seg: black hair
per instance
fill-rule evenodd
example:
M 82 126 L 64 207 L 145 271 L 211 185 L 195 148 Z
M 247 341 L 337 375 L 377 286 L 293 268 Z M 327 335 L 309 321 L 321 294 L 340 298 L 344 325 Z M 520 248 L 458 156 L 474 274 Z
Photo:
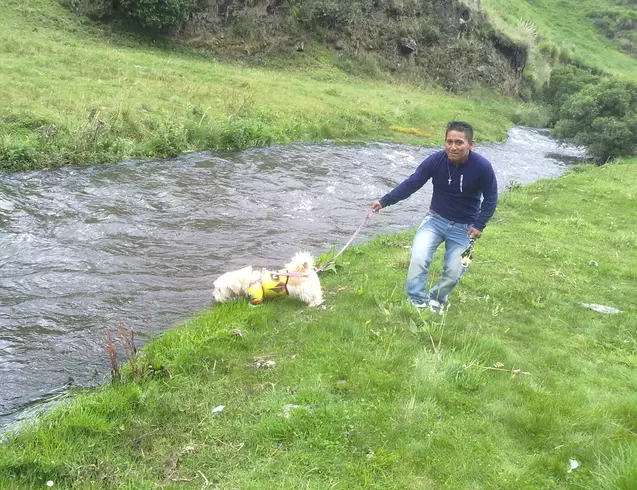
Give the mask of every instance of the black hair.
M 447 123 L 446 129 L 445 136 L 446 137 L 449 131 L 456 131 L 464 133 L 467 138 L 469 142 L 473 141 L 473 127 L 468 123 L 461 121 L 452 121 Z

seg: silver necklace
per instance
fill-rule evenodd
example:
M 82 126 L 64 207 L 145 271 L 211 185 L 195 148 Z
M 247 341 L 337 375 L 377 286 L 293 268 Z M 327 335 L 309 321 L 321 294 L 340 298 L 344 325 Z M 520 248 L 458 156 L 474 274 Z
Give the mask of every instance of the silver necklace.
M 453 173 L 450 172 L 449 167 L 449 162 L 448 165 L 448 169 L 447 167 L 448 173 L 448 177 L 449 175 L 448 181 L 448 185 L 451 185 L 452 179 L 452 178 L 458 170 L 459 166 L 455 167 L 455 169 Z

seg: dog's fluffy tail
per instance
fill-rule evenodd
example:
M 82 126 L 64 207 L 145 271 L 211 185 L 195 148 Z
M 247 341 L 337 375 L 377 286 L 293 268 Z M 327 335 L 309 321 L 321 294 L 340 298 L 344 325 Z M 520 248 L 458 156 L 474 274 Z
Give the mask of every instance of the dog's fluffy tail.
M 290 262 L 287 266 L 288 271 L 293 272 L 310 272 L 314 270 L 314 259 L 312 255 L 308 252 L 297 252 L 293 257 Z

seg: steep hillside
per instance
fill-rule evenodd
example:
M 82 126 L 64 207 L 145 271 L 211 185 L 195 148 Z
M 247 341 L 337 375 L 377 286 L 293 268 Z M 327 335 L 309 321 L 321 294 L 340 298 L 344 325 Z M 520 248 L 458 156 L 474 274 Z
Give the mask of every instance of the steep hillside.
M 216 55 L 237 57 L 288 56 L 297 62 L 313 55 L 312 46 L 317 43 L 339 54 L 336 62 L 344 66 L 357 62 L 362 63 L 369 73 L 386 72 L 403 79 L 432 82 L 452 90 L 469 87 L 476 83 L 498 88 L 503 94 L 519 93 L 522 73 L 528 57 L 527 46 L 495 30 L 481 10 L 467 2 L 456 0 L 408 0 L 399 2 L 391 0 L 336 2 L 328 0 L 283 1 L 267 0 L 248 2 L 241 0 L 207 1 L 205 8 L 194 11 L 176 35 L 197 49 L 211 52 Z
M 635 14 L 635 0 L 535 0 L 531 1 L 517 0 L 482 0 L 482 6 L 495 28 L 508 32 L 519 30 L 520 22 L 531 22 L 536 30 L 538 47 L 543 42 L 549 42 L 569 51 L 574 59 L 581 65 L 593 67 L 611 74 L 633 78 L 637 75 L 637 59 L 626 52 L 622 52 L 621 44 L 619 40 L 627 35 L 627 31 L 622 31 L 623 23 L 612 26 L 599 21 L 610 12 L 618 12 L 626 15 Z M 634 33 L 637 26 L 637 21 L 632 28 Z M 617 39 L 608 39 L 617 35 Z M 479 4 L 481 0 L 473 0 Z
M 81 16 L 61 7 L 57 0 L 6 0 L 0 18 L 0 90 L 6 110 L 0 117 L 0 168 L 14 170 L 117 160 L 132 156 L 167 156 L 200 149 L 239 148 L 292 141 L 343 140 L 386 140 L 435 145 L 440 126 L 450 118 L 471 118 L 482 140 L 501 140 L 510 124 L 544 125 L 548 120 L 545 109 L 518 101 L 517 94 L 529 102 L 539 93 L 553 68 L 572 62 L 632 78 L 637 71 L 637 60 L 619 51 L 594 20 L 594 13 L 616 5 L 610 1 L 540 0 L 529 1 L 469 0 L 226 0 L 153 2 L 144 0 L 60 0 Z M 171 31 L 154 9 L 149 21 L 160 19 L 160 26 L 140 34 L 140 16 L 150 9 L 182 4 L 189 7 Z
M 503 93 L 523 93 L 540 88 L 546 81 L 552 67 L 574 62 L 613 74 L 633 76 L 637 67 L 637 13 L 634 0 L 512 0 L 353 0 L 346 2 L 330 0 L 212 0 L 197 4 L 187 0 L 175 0 L 171 5 L 181 5 L 181 10 L 156 8 L 149 10 L 144 0 L 127 0 L 114 7 L 111 0 L 97 0 L 91 3 L 93 17 L 104 19 L 123 19 L 156 35 L 171 35 L 200 51 L 227 58 L 241 58 L 264 64 L 307 63 L 324 54 L 319 47 L 326 48 L 337 54 L 335 62 L 348 71 L 377 76 L 386 73 L 402 79 L 432 82 L 452 90 L 470 87 L 477 82 L 498 88 Z M 85 3 L 70 0 L 80 11 Z

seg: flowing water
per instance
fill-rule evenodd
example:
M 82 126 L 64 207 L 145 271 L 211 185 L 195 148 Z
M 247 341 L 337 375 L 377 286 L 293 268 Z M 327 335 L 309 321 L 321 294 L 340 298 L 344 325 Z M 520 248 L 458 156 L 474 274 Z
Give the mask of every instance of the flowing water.
M 194 153 L 173 160 L 124 162 L 119 164 L 0 175 L 0 427 L 28 413 L 27 408 L 62 393 L 70 385 L 89 385 L 101 382 L 108 367 L 104 333 L 119 322 L 136 331 L 143 342 L 211 305 L 211 283 L 221 273 L 248 265 L 280 267 L 298 250 L 305 249 L 317 255 L 345 244 L 367 214 L 370 204 L 410 174 L 424 157 L 438 149 L 388 144 L 342 145 L 327 144 L 307 145 L 300 144 L 227 153 Z M 492 161 L 502 191 L 511 182 L 525 183 L 562 174 L 568 162 L 583 156 L 580 149 L 559 145 L 538 131 L 513 127 L 505 144 L 480 145 L 475 149 Z M 428 205 L 431 191 L 430 183 L 410 198 L 372 217 L 357 239 L 398 231 L 417 225 Z

